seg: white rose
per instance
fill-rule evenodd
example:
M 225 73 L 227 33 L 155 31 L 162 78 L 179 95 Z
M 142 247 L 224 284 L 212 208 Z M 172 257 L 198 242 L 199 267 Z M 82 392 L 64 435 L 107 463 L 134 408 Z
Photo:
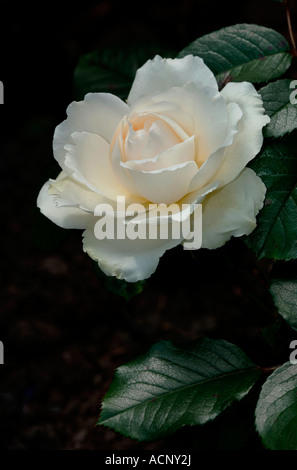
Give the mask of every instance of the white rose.
M 63 169 L 56 180 L 50 180 L 41 188 L 37 204 L 43 214 L 63 228 L 85 229 L 83 236 L 83 248 L 98 264 L 105 273 L 132 282 L 149 277 L 155 270 L 161 257 L 165 251 L 181 243 L 181 239 L 112 239 L 99 240 L 95 237 L 94 227 L 98 219 L 94 213 L 96 205 L 106 202 L 114 205 L 118 195 L 125 196 L 127 204 L 140 203 L 191 204 L 202 203 L 202 247 L 213 249 L 221 246 L 233 236 L 249 235 L 256 227 L 256 215 L 263 205 L 266 189 L 260 178 L 245 165 L 258 154 L 263 142 L 262 129 L 270 120 L 264 113 L 261 97 L 250 82 L 228 83 L 220 92 L 213 74 L 200 58 L 189 55 L 181 59 L 163 59 L 158 56 L 147 62 L 138 70 L 126 103 L 109 93 L 88 93 L 82 102 L 73 102 L 67 109 L 68 118 L 56 128 L 53 143 L 54 156 Z

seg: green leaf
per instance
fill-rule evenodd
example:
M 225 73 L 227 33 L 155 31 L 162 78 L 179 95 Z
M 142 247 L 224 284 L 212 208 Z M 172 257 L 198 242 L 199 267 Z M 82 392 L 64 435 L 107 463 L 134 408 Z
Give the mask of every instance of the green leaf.
M 246 395 L 259 376 L 259 370 L 239 348 L 234 345 L 222 340 L 211 340 L 207 338 L 201 338 L 184 347 L 178 347 L 167 341 L 160 342 L 153 346 L 146 355 L 120 367 L 116 372 L 114 379 L 108 392 L 103 401 L 102 412 L 98 423 L 109 427 L 127 436 L 140 440 L 153 440 L 169 434 L 186 425 L 203 424 L 215 418 L 234 400 L 239 400 Z
M 135 296 L 142 292 L 146 284 L 145 280 L 132 283 L 119 279 L 113 276 L 107 276 L 99 267 L 97 262 L 94 262 L 94 267 L 97 274 L 106 289 L 110 292 L 123 297 L 127 300 L 129 300 Z
M 249 165 L 263 181 L 267 188 L 265 203 L 257 218 L 257 228 L 245 240 L 246 244 L 254 251 L 259 259 L 264 257 L 282 260 L 288 260 L 297 258 L 297 143 L 297 133 L 293 132 L 279 140 L 268 142 L 261 152 Z
M 123 99 L 127 98 L 137 70 L 140 67 L 149 59 L 153 58 L 157 53 L 169 57 L 175 54 L 167 48 L 161 48 L 155 44 L 143 44 L 138 46 L 132 45 L 127 45 L 119 47 L 112 47 L 92 52 L 84 56 L 82 56 L 74 72 L 74 91 L 76 99 L 80 100 L 89 92 L 106 92 L 114 94 Z
M 262 88 L 259 91 L 262 97 L 265 110 L 271 119 L 270 123 L 264 128 L 263 133 L 265 137 L 273 137 L 275 138 L 280 137 L 287 133 L 291 132 L 297 128 L 297 106 L 292 104 L 290 101 L 290 97 L 292 90 L 290 87 L 292 80 L 288 79 L 284 79 L 273 82 Z
M 218 82 L 221 86 L 228 81 L 248 81 L 254 83 L 266 81 L 276 78 L 284 74 L 291 64 L 292 58 L 289 52 L 289 45 L 285 38 L 277 32 L 269 28 L 252 24 L 237 24 L 206 35 L 199 38 L 193 42 L 179 53 L 178 57 L 183 57 L 188 54 L 192 54 L 201 57 L 216 76 Z
M 256 427 L 266 447 L 273 450 L 297 450 L 297 365 L 287 362 L 272 373 L 264 384 L 260 394 L 256 409 Z
M 292 328 L 297 331 L 297 279 L 273 279 L 270 286 L 270 290 L 275 304 L 277 308 L 279 313 Z

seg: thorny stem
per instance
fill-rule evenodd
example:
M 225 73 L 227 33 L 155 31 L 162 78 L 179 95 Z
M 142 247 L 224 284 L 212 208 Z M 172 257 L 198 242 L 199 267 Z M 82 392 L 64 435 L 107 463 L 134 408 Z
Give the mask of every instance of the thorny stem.
M 294 35 L 291 20 L 289 5 L 288 0 L 284 0 L 284 3 L 286 11 L 286 16 L 288 28 L 288 30 L 293 49 L 292 55 L 296 57 L 297 55 L 297 50 Z

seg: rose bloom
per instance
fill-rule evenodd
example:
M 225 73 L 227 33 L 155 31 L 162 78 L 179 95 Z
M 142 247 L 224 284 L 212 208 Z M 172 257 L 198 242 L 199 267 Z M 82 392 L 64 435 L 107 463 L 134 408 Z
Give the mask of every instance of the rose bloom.
M 53 145 L 54 156 L 62 170 L 56 179 L 47 181 L 39 193 L 37 204 L 43 214 L 61 227 L 83 229 L 83 249 L 97 262 L 104 273 L 131 282 L 148 278 L 155 270 L 161 257 L 165 251 L 184 241 L 170 237 L 166 239 L 97 239 L 94 232 L 95 223 L 100 219 L 94 214 L 97 204 L 108 203 L 114 207 L 118 196 L 125 196 L 126 204 L 140 203 L 147 207 L 152 203 L 179 204 L 182 212 L 182 204 L 190 204 L 193 216 L 194 204 L 202 204 L 202 248 L 214 249 L 221 246 L 231 238 L 250 234 L 256 226 L 256 215 L 263 205 L 266 189 L 260 178 L 246 166 L 258 153 L 263 143 L 262 128 L 271 120 L 265 115 L 261 98 L 252 84 L 247 82 L 228 83 L 220 92 L 214 76 L 201 58 L 189 55 L 181 59 L 164 59 L 158 56 L 148 61 L 138 70 L 126 103 L 110 93 L 88 93 L 83 101 L 71 103 L 67 110 L 67 119 L 57 126 L 54 134 Z M 116 212 L 109 217 L 118 217 Z M 151 215 L 148 208 L 147 219 Z

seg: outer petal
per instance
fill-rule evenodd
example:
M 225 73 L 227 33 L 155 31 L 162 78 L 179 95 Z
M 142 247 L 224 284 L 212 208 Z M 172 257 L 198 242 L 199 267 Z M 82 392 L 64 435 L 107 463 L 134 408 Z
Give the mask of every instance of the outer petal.
M 213 182 L 204 192 L 200 191 L 186 196 L 179 204 L 180 210 L 173 215 L 168 216 L 168 213 L 159 206 L 159 212 L 157 216 L 153 206 L 146 215 L 150 218 L 143 217 L 143 213 L 137 215 L 138 223 L 146 225 L 148 221 L 154 225 L 159 223 L 167 225 L 169 235 L 171 232 L 170 223 L 174 224 L 176 234 L 180 234 L 182 238 L 150 239 L 151 238 L 131 240 L 127 238 L 123 239 L 110 239 L 98 240 L 94 234 L 94 223 L 91 223 L 83 235 L 84 238 L 83 243 L 84 251 L 88 253 L 90 257 L 97 261 L 100 267 L 106 275 L 113 275 L 120 279 L 124 279 L 129 282 L 135 282 L 149 277 L 156 269 L 160 258 L 166 251 L 180 244 L 183 240 L 183 231 L 181 224 L 191 217 L 195 208 L 195 204 L 199 204 L 205 197 L 208 194 L 215 190 L 218 184 Z M 113 214 L 108 214 L 111 220 L 115 225 L 117 220 L 113 218 Z M 134 224 L 134 220 L 130 218 L 129 225 Z M 186 207 L 181 205 L 186 203 Z
M 88 93 L 85 97 L 83 101 L 71 103 L 67 109 L 68 118 L 55 128 L 53 145 L 54 155 L 56 159 L 63 168 L 66 153 L 64 146 L 72 142 L 71 135 L 74 132 L 81 132 L 85 131 L 97 134 L 104 138 L 107 142 L 111 142 L 114 131 L 124 115 L 128 113 L 129 109 L 127 104 L 114 95 L 106 93 Z
M 191 182 L 189 190 L 191 191 L 196 190 L 203 187 L 216 177 L 219 174 L 219 170 L 221 165 L 223 164 L 226 152 L 226 147 L 232 145 L 234 138 L 238 131 L 238 125 L 243 114 L 238 104 L 232 102 L 227 105 L 228 120 L 228 124 L 226 136 L 225 140 L 221 147 L 209 156 L 207 159 L 199 169 L 198 173 L 195 176 Z M 221 186 L 223 183 L 221 181 Z
M 138 70 L 130 92 L 127 101 L 129 105 L 133 105 L 141 96 L 152 94 L 163 91 L 175 86 L 181 86 L 188 82 L 193 82 L 201 87 L 206 86 L 218 89 L 216 80 L 213 74 L 201 58 L 188 55 L 181 59 L 163 59 L 157 55 L 153 60 L 149 60 Z
M 252 84 L 247 82 L 239 83 L 228 83 L 221 92 L 227 102 L 236 102 L 241 108 L 243 115 L 238 125 L 238 132 L 234 138 L 233 144 L 226 148 L 223 161 L 216 176 L 225 184 L 233 180 L 249 162 L 257 155 L 261 148 L 263 143 L 263 138 L 262 129 L 266 124 L 270 122 L 270 118 L 264 114 L 265 111 L 263 105 L 262 98 L 257 92 Z
M 67 154 L 65 159 L 65 163 L 67 170 L 75 180 L 85 185 L 94 191 L 109 199 L 116 200 L 118 195 L 122 195 L 129 196 L 130 194 L 120 183 L 118 179 L 115 175 L 111 166 L 109 152 L 109 145 L 101 136 L 86 132 L 76 132 L 71 135 L 75 145 L 66 145 Z
M 256 215 L 262 207 L 265 198 L 266 188 L 261 179 L 257 176 L 253 170 L 245 168 L 236 179 L 227 185 L 208 195 L 203 202 L 202 229 L 202 248 L 214 249 L 223 245 L 233 236 L 238 237 L 244 235 L 248 235 L 256 228 Z
M 50 186 L 48 192 L 49 196 L 55 196 L 58 207 L 65 206 L 69 206 L 77 207 L 86 211 L 93 212 L 96 206 L 101 203 L 107 200 L 99 194 L 93 191 L 84 185 L 74 180 L 70 177 L 63 170 L 55 180 L 50 179 Z
M 167 250 L 179 245 L 181 240 L 176 239 L 170 240 L 166 239 L 162 240 L 140 239 L 132 240 L 128 239 L 120 240 L 109 240 L 111 239 L 98 240 L 94 234 L 94 226 L 92 225 L 84 232 L 83 247 L 84 251 L 93 259 L 97 261 L 100 267 L 105 274 L 111 276 L 115 276 L 120 279 L 124 279 L 128 282 L 134 282 L 145 279 L 151 276 L 156 269 L 160 258 Z
M 58 205 L 58 200 L 57 196 L 51 195 L 48 193 L 51 183 L 49 180 L 48 182 L 44 184 L 40 191 L 37 201 L 37 205 L 40 209 L 41 212 L 53 222 L 59 226 L 63 228 L 85 229 L 90 222 L 94 216 L 89 212 L 87 212 L 77 207 L 70 206 Z

